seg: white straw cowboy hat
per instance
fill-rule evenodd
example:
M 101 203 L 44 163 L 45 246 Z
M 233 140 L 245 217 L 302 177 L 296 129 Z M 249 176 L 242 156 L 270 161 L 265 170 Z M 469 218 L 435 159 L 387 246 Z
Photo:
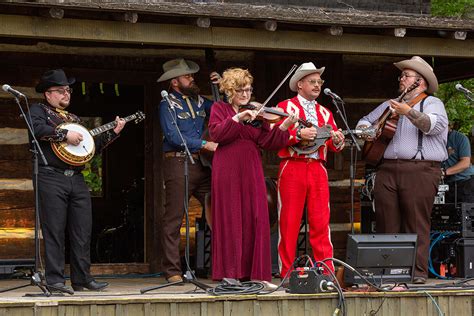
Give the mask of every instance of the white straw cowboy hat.
M 428 84 L 427 93 L 432 94 L 438 90 L 438 81 L 432 67 L 428 64 L 425 60 L 418 56 L 414 56 L 410 59 L 401 61 L 393 64 L 402 71 L 405 69 L 411 69 L 415 71 L 421 75 L 426 80 Z
M 161 76 L 156 82 L 161 82 L 181 76 L 189 74 L 193 74 L 199 71 L 199 65 L 193 61 L 185 60 L 181 58 L 179 59 L 175 59 L 165 62 L 162 67 L 164 72 Z
M 306 76 L 311 74 L 314 73 L 318 73 L 322 75 L 325 69 L 325 67 L 317 68 L 316 67 L 313 62 L 307 62 L 309 63 L 304 63 L 299 66 L 291 78 L 289 82 L 289 86 L 292 91 L 296 92 L 297 90 L 297 82 L 299 81 Z

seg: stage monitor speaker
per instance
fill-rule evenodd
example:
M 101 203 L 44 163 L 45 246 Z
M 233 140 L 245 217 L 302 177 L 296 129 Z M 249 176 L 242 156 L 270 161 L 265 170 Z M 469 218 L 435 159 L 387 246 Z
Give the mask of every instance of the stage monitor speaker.
M 457 252 L 456 261 L 457 273 L 457 277 L 464 278 L 470 278 L 474 277 L 474 264 L 473 266 L 474 258 L 474 238 L 463 238 L 457 243 L 456 254 Z
M 365 277 L 371 281 L 377 283 L 389 281 L 402 282 L 412 282 L 416 254 L 417 242 L 417 234 L 352 234 L 348 235 L 346 262 L 353 267 Z M 362 284 L 366 282 L 355 273 L 345 268 L 345 273 L 344 282 L 354 284 Z

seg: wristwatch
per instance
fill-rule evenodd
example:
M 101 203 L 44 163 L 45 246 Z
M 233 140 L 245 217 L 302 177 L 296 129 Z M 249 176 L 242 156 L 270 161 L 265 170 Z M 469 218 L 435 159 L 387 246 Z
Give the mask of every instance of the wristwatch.
M 205 146 L 207 142 L 206 140 L 202 140 L 202 143 L 201 148 Z

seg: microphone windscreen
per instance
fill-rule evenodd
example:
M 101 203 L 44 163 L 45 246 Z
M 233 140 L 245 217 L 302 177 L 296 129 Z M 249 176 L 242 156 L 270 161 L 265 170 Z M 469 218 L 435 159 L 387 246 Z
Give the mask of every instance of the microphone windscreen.
M 162 98 L 164 98 L 168 97 L 168 92 L 166 90 L 162 90 L 161 94 Z

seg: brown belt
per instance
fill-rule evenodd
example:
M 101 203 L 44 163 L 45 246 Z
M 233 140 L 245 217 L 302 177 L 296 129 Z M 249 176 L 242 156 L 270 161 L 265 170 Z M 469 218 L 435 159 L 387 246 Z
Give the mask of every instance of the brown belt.
M 168 158 L 173 157 L 177 157 L 182 158 L 186 156 L 184 152 L 165 152 L 164 155 L 164 157 Z M 197 153 L 192 153 L 191 156 L 195 159 L 199 159 L 199 154 Z
M 442 162 L 429 160 L 409 159 L 386 159 L 384 158 L 382 162 L 383 163 L 393 164 L 402 163 L 407 163 L 424 164 L 436 167 L 440 167 L 441 163 Z

